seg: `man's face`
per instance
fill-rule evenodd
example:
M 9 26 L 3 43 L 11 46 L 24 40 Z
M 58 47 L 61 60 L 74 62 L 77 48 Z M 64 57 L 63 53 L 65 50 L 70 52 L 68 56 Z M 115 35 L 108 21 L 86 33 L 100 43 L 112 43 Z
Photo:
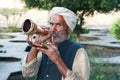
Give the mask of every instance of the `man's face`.
M 50 23 L 50 30 L 54 33 L 55 33 L 53 36 L 53 41 L 56 43 L 60 43 L 68 38 L 69 31 L 68 30 L 69 27 L 67 25 L 64 19 L 61 15 L 55 15 L 51 18 Z

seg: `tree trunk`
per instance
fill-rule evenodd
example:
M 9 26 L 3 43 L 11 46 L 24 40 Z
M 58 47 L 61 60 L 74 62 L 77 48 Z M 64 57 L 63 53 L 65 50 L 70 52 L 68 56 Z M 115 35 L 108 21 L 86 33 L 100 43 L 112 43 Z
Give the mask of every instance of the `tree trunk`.
M 83 23 L 84 25 L 84 20 L 83 16 L 85 15 L 85 10 L 83 10 L 81 14 L 78 14 L 77 26 L 75 27 L 77 27 L 76 34 L 77 41 L 80 41 L 80 35 L 82 28 Z

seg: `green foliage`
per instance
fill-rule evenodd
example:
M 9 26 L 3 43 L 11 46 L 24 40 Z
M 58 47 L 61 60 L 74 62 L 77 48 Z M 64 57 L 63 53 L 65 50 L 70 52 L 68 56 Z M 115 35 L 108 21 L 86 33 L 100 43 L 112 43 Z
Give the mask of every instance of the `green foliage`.
M 70 39 L 74 41 L 77 41 L 77 37 L 75 33 L 73 31 L 69 36 Z
M 120 39 L 120 19 L 117 19 L 112 25 L 110 29 L 110 35 L 114 36 L 116 39 Z
M 12 36 L 8 35 L 6 35 L 0 34 L 0 39 L 5 39 L 12 38 Z
M 26 6 L 26 7 L 31 8 L 37 8 L 41 9 L 40 8 L 49 10 L 50 9 L 55 6 L 61 6 L 66 7 L 74 11 L 74 12 L 79 11 L 87 10 L 85 11 L 88 12 L 92 12 L 96 10 L 100 12 L 100 11 L 105 12 L 106 12 L 116 9 L 116 10 L 119 9 L 119 0 L 21 0 L 25 2 Z
M 78 37 L 80 35 L 78 34 L 89 33 L 89 29 L 80 27 L 80 25 L 76 25 L 76 28 L 75 26 L 74 32 L 75 32 Z
M 6 29 L 3 30 L 3 32 L 20 32 L 22 30 L 18 27 L 13 25 L 9 25 Z
M 15 20 L 15 16 L 13 15 L 18 15 L 19 16 L 16 21 L 12 20 L 15 22 L 11 23 L 17 25 L 17 24 L 23 13 L 24 12 L 28 10 L 24 8 L 24 9 L 10 8 L 0 8 L 0 14 L 2 14 L 6 19 L 6 23 L 5 24 L 9 25 L 7 24 L 12 24 L 8 22 L 10 21 L 9 20 L 10 16 L 14 16 L 13 20 L 14 18 Z
M 89 80 L 119 80 L 120 79 L 119 70 L 118 71 L 119 67 L 119 64 L 114 65 L 116 64 L 103 63 L 95 63 L 97 62 L 93 60 L 98 57 L 100 58 L 101 57 L 97 55 L 96 57 L 95 54 L 96 53 L 98 53 L 93 49 L 91 47 L 91 49 L 88 47 L 86 47 L 87 52 L 89 57 L 91 70 L 90 72 L 90 76 Z M 103 60 L 101 58 L 100 62 Z
M 91 63 L 92 67 L 90 73 L 90 80 L 106 80 L 105 77 L 106 76 L 102 73 L 101 69 L 103 69 L 102 66 L 92 63 L 92 65 Z
M 15 8 L 13 9 L 5 8 L 1 8 L 0 11 L 1 14 L 6 16 L 7 15 L 14 15 L 19 13 L 23 11 L 25 11 L 25 9 L 23 10 Z
M 113 10 L 115 11 L 120 10 L 119 4 L 120 2 L 119 0 L 21 0 L 25 2 L 26 6 L 26 7 L 31 8 L 45 9 L 49 10 L 53 7 L 56 6 L 65 7 L 69 9 L 70 9 L 77 14 L 78 18 L 77 21 L 78 19 L 77 25 L 80 25 L 75 27 L 77 27 L 77 30 L 76 28 L 75 32 L 78 38 L 79 33 L 83 32 L 82 31 L 85 32 L 86 30 L 84 31 L 84 29 L 82 29 L 82 25 L 84 24 L 84 16 L 93 15 L 95 10 L 96 11 L 97 11 L 101 13 L 107 13 Z M 78 15 L 77 12 L 80 12 Z
M 0 39 L 2 39 L 2 35 L 0 33 Z
M 114 69 L 113 65 L 108 64 L 104 64 L 100 63 L 101 64 L 93 63 L 91 61 L 91 68 L 90 75 L 90 79 L 88 80 L 119 80 L 120 79 L 119 72 L 118 70 L 118 72 L 114 71 Z M 116 68 L 118 68 L 117 66 Z
M 72 39 L 74 41 L 79 41 L 79 35 L 82 34 L 89 33 L 89 29 L 85 28 L 82 28 L 78 25 L 77 25 L 72 33 L 69 35 L 70 39 Z M 81 28 L 81 29 L 80 30 L 80 28 Z

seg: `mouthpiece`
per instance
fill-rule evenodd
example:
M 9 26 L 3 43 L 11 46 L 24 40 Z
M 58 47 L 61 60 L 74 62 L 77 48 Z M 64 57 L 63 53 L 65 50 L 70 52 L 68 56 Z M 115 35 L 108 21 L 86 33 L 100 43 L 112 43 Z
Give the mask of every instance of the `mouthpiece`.
M 42 43 L 44 43 L 49 39 L 50 39 L 51 36 L 54 35 L 54 32 L 51 32 L 49 28 L 47 27 L 40 29 L 39 29 L 35 23 L 30 19 L 26 19 L 23 23 L 22 28 L 23 32 L 27 35 L 28 35 L 27 41 L 29 45 L 33 46 L 42 47 L 40 48 L 45 48 L 45 47 Z M 39 39 L 41 43 L 40 44 L 35 45 L 37 44 L 33 44 L 32 38 L 33 34 L 37 34 L 40 35 Z M 42 29 L 43 29 L 43 30 L 42 31 Z

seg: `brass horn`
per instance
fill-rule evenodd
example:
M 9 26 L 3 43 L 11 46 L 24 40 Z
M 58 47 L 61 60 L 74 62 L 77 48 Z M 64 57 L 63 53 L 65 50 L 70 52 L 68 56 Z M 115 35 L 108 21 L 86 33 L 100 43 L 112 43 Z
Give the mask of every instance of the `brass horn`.
M 23 23 L 22 27 L 22 31 L 27 35 L 28 35 L 28 36 L 27 40 L 30 45 L 35 46 L 32 41 L 32 35 L 35 34 L 39 34 L 40 36 L 40 40 L 42 43 L 49 39 L 52 34 L 51 33 L 48 27 L 47 30 L 43 32 L 39 29 L 38 28 L 36 24 L 30 19 L 26 19 Z M 41 46 L 40 44 L 39 48 Z M 37 44 L 37 46 L 38 46 L 38 45 Z
M 25 34 L 30 35 L 36 34 L 37 30 L 38 32 L 37 25 L 30 19 L 26 19 L 23 24 L 22 29 Z

